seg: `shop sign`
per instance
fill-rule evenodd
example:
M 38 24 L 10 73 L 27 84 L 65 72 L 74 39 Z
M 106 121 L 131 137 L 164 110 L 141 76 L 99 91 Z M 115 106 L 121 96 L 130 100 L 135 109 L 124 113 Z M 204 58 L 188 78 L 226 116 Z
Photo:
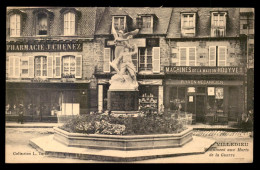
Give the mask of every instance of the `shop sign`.
M 165 73 L 168 74 L 203 74 L 242 74 L 243 72 L 243 68 L 241 67 L 208 67 L 190 66 L 165 66 L 164 69 Z
M 48 42 L 44 41 L 40 41 L 38 42 L 29 42 L 23 43 L 25 42 L 13 43 L 9 42 L 6 46 L 6 51 L 9 52 L 78 52 L 82 51 L 83 47 L 83 46 L 82 42 L 75 42 L 69 41 L 71 42 L 61 41 L 52 41 Z
M 159 80 L 154 79 L 156 80 L 154 80 L 150 79 L 147 79 L 138 81 L 141 85 L 162 85 L 162 80 L 161 79 Z
M 235 80 L 167 80 L 166 83 L 166 85 L 243 85 L 243 81 Z
M 138 48 L 139 47 L 146 47 L 146 40 L 143 38 L 133 38 L 135 39 L 130 39 L 129 42 L 129 44 L 136 44 Z M 107 41 L 107 46 L 111 46 L 115 45 L 114 41 L 112 39 L 111 41 Z

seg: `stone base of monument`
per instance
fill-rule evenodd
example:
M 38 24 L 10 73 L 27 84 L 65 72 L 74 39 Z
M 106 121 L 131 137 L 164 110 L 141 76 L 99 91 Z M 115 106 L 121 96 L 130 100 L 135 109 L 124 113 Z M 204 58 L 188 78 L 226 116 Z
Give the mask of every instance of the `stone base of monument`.
M 138 111 L 138 91 L 136 90 L 125 90 L 119 89 L 121 90 L 108 90 L 108 110 L 109 110 L 115 113 L 133 113 L 137 111 Z
M 90 134 L 69 133 L 56 127 L 54 128 L 55 134 L 47 136 L 36 138 L 30 140 L 30 145 L 46 156 L 92 160 L 126 162 L 166 157 L 180 156 L 192 154 L 203 154 L 216 142 L 210 139 L 194 136 L 192 136 L 192 129 L 190 128 L 178 134 L 164 134 L 142 135 L 112 135 Z

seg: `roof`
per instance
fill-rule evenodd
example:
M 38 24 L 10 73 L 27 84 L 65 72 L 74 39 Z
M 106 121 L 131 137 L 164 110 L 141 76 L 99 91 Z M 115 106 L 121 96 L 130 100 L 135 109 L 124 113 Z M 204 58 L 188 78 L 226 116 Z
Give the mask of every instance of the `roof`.
M 133 26 L 136 22 L 136 18 L 141 14 L 141 15 L 146 14 L 156 15 L 158 22 L 154 31 L 152 34 L 167 34 L 167 32 L 170 20 L 172 9 L 172 8 L 163 8 L 156 7 L 158 8 L 142 7 L 110 7 L 106 8 L 103 14 L 103 16 L 96 30 L 96 31 L 95 35 L 110 35 L 111 33 L 112 16 L 116 15 L 120 15 L 124 16 L 126 15 L 132 18 Z

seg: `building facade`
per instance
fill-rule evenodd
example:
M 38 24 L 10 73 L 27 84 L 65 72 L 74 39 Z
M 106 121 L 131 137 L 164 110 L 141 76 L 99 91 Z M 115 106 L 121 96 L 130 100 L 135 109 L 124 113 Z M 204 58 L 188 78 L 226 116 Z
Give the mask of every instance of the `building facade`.
M 100 18 L 100 14 L 104 8 L 59 8 L 55 7 L 43 8 L 24 8 L 7 8 L 6 53 L 6 92 L 7 120 L 11 120 L 15 118 L 17 114 L 18 105 L 23 103 L 25 110 L 25 114 L 26 120 L 47 121 L 57 121 L 57 115 L 74 115 L 87 113 L 91 107 L 90 94 L 90 81 L 95 70 L 95 64 L 96 60 L 100 54 L 98 42 L 95 42 L 94 37 L 95 30 Z
M 125 7 L 85 8 L 60 8 L 15 8 L 7 10 L 7 74 L 6 78 L 7 86 L 6 101 L 10 108 L 8 114 L 15 114 L 14 106 L 22 101 L 24 105 L 32 104 L 35 111 L 30 111 L 34 115 L 40 116 L 55 117 L 55 114 L 84 114 L 92 110 L 102 112 L 107 110 L 109 83 L 110 78 L 116 73 L 109 64 L 115 57 L 114 37 L 111 31 L 112 24 L 117 31 L 122 30 L 126 33 L 139 28 L 139 32 L 132 40 L 138 47 L 138 53 L 132 57 L 137 73 L 137 78 L 139 85 L 138 110 L 148 110 L 154 112 L 160 112 L 164 107 L 164 112 L 173 112 L 177 110 L 193 114 L 193 122 L 217 124 L 225 124 L 229 122 L 239 122 L 247 104 L 245 96 L 245 86 L 247 81 L 245 77 L 246 62 L 248 47 L 247 39 L 241 32 L 241 26 L 243 17 L 240 8 L 129 8 Z

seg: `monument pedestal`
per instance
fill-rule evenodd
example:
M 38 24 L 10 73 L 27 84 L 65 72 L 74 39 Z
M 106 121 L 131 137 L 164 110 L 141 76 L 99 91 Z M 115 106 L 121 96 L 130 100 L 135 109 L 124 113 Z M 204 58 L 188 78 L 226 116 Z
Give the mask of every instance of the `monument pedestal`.
M 108 90 L 108 110 L 113 111 L 111 112 L 115 111 L 115 113 L 126 113 L 130 112 L 133 113 L 133 111 L 138 111 L 138 90 L 116 90 L 112 89 L 114 90 Z

